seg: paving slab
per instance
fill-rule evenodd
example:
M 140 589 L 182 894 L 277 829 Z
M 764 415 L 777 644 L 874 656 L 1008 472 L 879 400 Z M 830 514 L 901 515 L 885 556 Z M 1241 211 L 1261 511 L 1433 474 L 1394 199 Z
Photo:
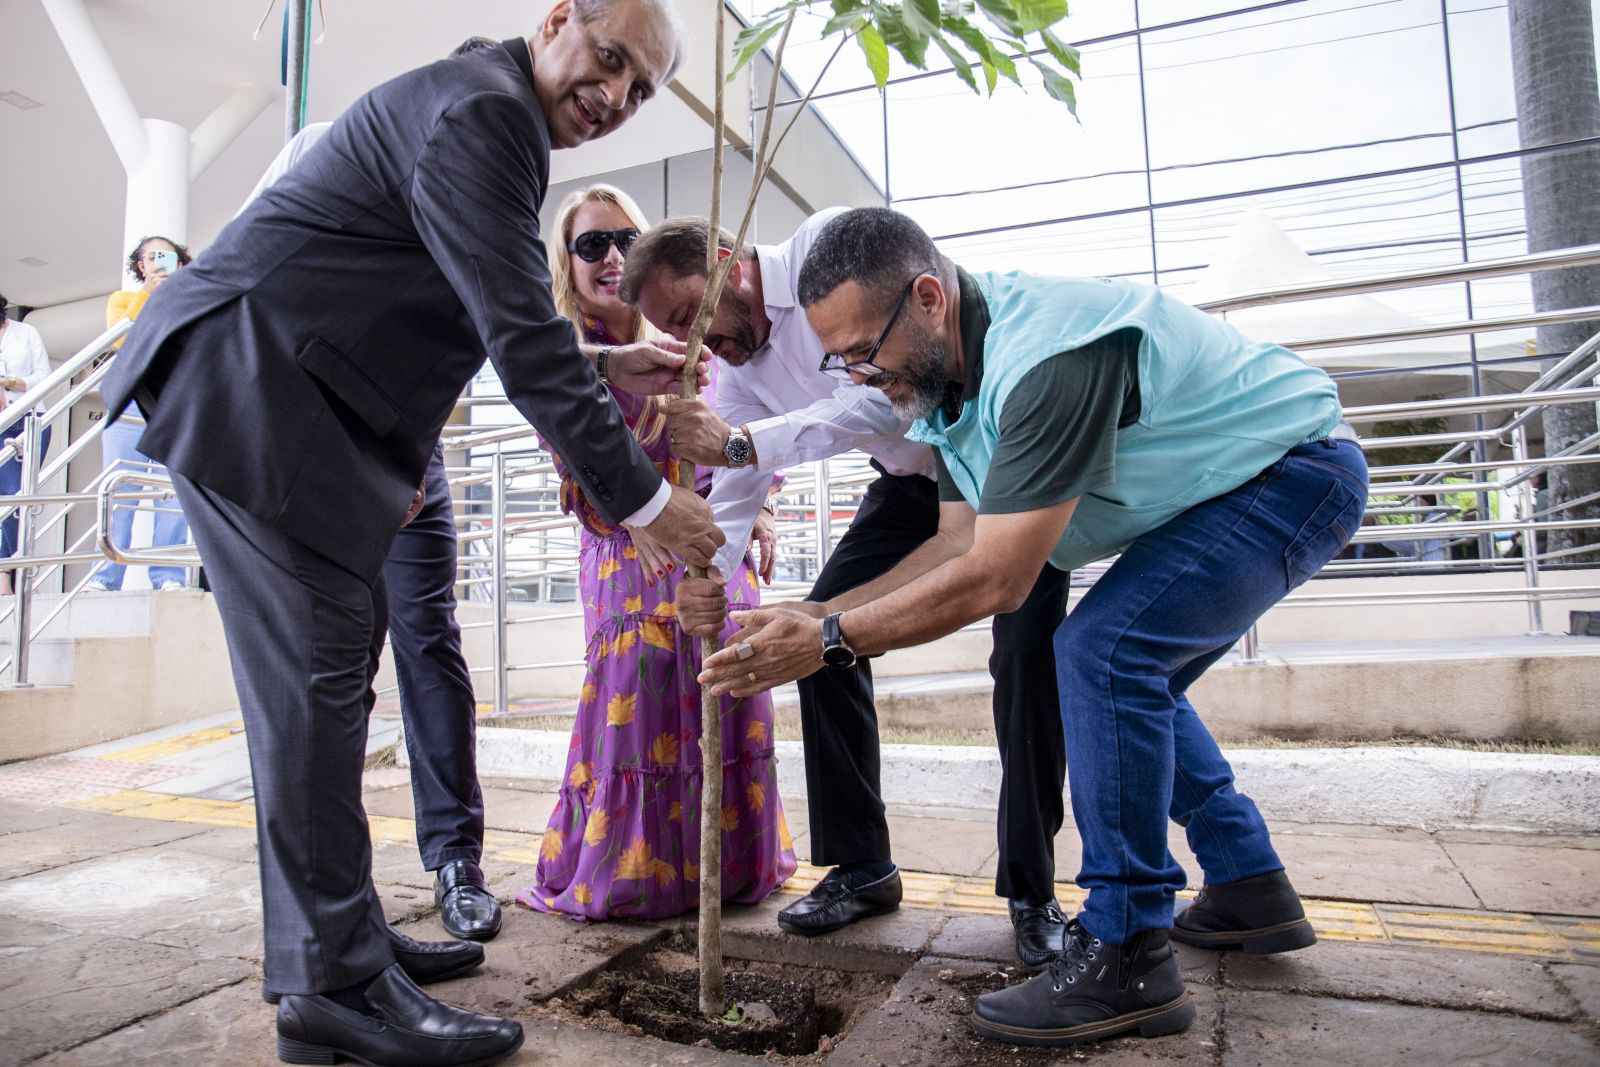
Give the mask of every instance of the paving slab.
M 1541 1067 L 1593 1067 L 1598 1050 L 1576 1025 L 1497 1014 L 1411 1006 L 1377 1001 L 1353 1001 L 1265 992 L 1227 992 L 1224 997 L 1226 1041 L 1220 1061 L 1221 1067 L 1302 1067 L 1325 1064 L 1398 1065 L 1406 1067 L 1459 1067 L 1464 1064 L 1521 1067 L 1537 1062 Z
M 204 1064 L 226 1064 L 230 1067 L 277 1067 L 275 1010 L 261 1001 L 257 981 L 243 981 L 118 1029 L 69 1050 L 52 1054 L 37 1062 L 37 1067 L 198 1067 Z
M 556 801 L 556 795 L 551 792 L 509 788 L 485 784 L 481 786 L 484 797 L 485 824 L 488 828 L 529 835 L 543 834 Z M 375 789 L 370 770 L 366 776 L 363 803 L 369 815 L 414 819 L 414 797 L 409 780 Z
M 1196 1023 L 1185 1033 L 1156 1039 L 1116 1039 L 1082 1049 L 1046 1049 L 1012 1046 L 981 1039 L 970 1030 L 969 1018 L 976 995 L 1006 986 L 1013 978 L 977 961 L 929 956 L 916 963 L 896 985 L 883 1005 L 864 1016 L 824 1061 L 830 1067 L 947 1067 L 951 1064 L 1063 1064 L 1089 1059 L 1108 1065 L 1154 1064 L 1213 1067 L 1215 1056 L 1215 1030 L 1218 1010 L 1215 990 L 1207 986 L 1190 987 L 1197 1009 Z
M 1600 1032 L 1600 967 L 1581 964 L 1557 964 L 1549 965 L 1552 976 L 1562 989 L 1572 1000 L 1581 1016 L 1595 1032 Z
M 958 875 L 974 875 L 983 872 L 993 874 L 992 861 L 998 851 L 993 822 L 980 822 L 964 819 L 939 819 L 889 814 L 887 818 L 893 858 L 897 864 L 909 870 Z
M 196 950 L 211 955 L 254 957 L 260 954 L 260 903 L 257 868 L 201 854 L 148 848 L 98 858 L 0 883 L 0 913 L 74 930 Z M 143 820 L 122 820 L 137 827 Z
M 1239 953 L 1225 953 L 1223 968 L 1227 987 L 1363 1000 L 1381 999 L 1422 1006 L 1505 1012 L 1527 1016 L 1570 1021 L 1575 1015 L 1548 969 L 1538 961 L 1489 954 L 1323 941 L 1300 951 L 1271 956 L 1252 956 Z
M 653 924 L 628 922 L 582 923 L 518 906 L 506 909 L 501 933 L 485 946 L 485 965 L 464 979 L 430 988 L 450 1003 L 493 1014 L 514 1015 L 529 1005 L 589 984 L 600 971 L 618 960 L 640 957 L 669 936 L 666 928 Z M 441 940 L 447 937 L 434 915 L 396 928 L 418 940 Z
M 74 813 L 69 809 L 50 805 L 12 801 L 0 801 L 0 836 L 42 829 L 60 824 L 71 819 Z
M 256 864 L 259 860 L 256 831 L 250 828 L 234 827 L 218 827 L 196 835 L 180 839 L 167 845 L 168 849 L 184 852 L 198 853 L 238 863 Z
M 1445 842 L 1442 846 L 1488 909 L 1574 916 L 1600 916 L 1600 850 L 1548 847 L 1522 844 Z
M 130 818 L 86 812 L 68 811 L 64 819 L 45 827 L 17 832 L 4 837 L 5 848 L 0 849 L 0 882 L 117 853 L 158 845 L 201 834 L 209 828 L 199 825 Z
M 52 924 L 21 919 L 9 916 L 0 916 L 0 959 L 21 955 L 55 942 L 79 936 L 76 932 Z
M 1433 833 L 1434 838 L 1445 843 L 1465 843 L 1472 844 L 1530 846 L 1542 848 L 1571 848 L 1589 850 L 1600 850 L 1600 833 L 1588 836 L 1534 833 L 1524 831 L 1460 830 L 1440 830 Z
M 946 912 L 925 908 L 903 907 L 889 914 L 857 922 L 842 929 L 812 937 L 789 934 L 777 927 L 776 913 L 794 898 L 777 894 L 757 905 L 732 905 L 724 908 L 722 938 L 725 956 L 758 961 L 790 962 L 806 966 L 899 975 L 923 952 L 946 920 Z M 679 921 L 679 928 L 693 943 L 697 925 L 692 913 Z
M 9 957 L 0 977 L 0 1067 L 24 1063 L 53 1050 L 72 1047 L 150 1015 L 244 979 L 254 971 L 252 965 L 239 960 L 214 958 L 185 949 L 113 937 L 82 935 L 53 941 Z
M 1483 906 L 1442 845 L 1425 835 L 1341 836 L 1302 834 L 1274 834 L 1273 842 L 1295 887 L 1301 895 L 1331 899 L 1386 902 L 1468 908 Z

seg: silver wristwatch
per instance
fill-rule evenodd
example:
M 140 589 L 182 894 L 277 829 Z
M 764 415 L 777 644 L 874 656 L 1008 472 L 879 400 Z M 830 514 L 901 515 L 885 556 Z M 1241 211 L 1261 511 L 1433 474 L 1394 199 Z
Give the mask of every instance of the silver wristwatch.
M 723 451 L 730 468 L 740 468 L 750 464 L 755 453 L 748 434 L 743 427 L 731 427 Z

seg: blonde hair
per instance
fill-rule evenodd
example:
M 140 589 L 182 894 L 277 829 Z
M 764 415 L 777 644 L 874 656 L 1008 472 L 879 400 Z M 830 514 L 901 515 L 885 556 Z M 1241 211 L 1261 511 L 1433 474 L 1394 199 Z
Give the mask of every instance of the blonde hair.
M 580 207 L 589 202 L 612 203 L 620 209 L 633 227 L 642 233 L 649 229 L 649 222 L 635 201 L 623 190 L 609 184 L 597 183 L 574 191 L 565 197 L 558 208 L 551 234 L 546 239 L 554 299 L 557 310 L 572 322 L 580 340 L 584 341 L 581 322 L 584 313 L 579 304 L 568 247 L 574 236 L 571 232 L 575 216 Z M 648 445 L 658 440 L 665 428 L 665 403 L 661 397 L 646 397 L 634 433 L 642 443 Z M 639 310 L 630 307 L 630 337 L 616 339 L 623 343 L 661 340 L 664 336 L 650 325 Z

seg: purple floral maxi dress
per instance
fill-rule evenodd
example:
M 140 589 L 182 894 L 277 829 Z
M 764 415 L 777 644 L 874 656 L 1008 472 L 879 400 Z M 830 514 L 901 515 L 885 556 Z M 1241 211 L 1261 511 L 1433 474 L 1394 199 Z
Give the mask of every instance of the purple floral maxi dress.
M 534 883 L 517 897 L 524 905 L 586 921 L 620 917 L 660 918 L 680 914 L 698 903 L 701 794 L 699 657 L 695 641 L 680 630 L 675 613 L 675 590 L 684 573 L 682 565 L 650 585 L 626 529 L 612 526 L 590 506 L 557 458 L 564 507 L 582 521 L 579 590 L 584 609 L 587 666 L 559 797 L 543 837 Z M 770 694 L 747 698 L 722 697 L 723 799 L 721 814 L 724 901 L 754 904 L 768 896 L 796 870 L 793 844 L 778 795 Z M 731 610 L 760 605 L 749 553 L 726 586 Z M 662 436 L 645 450 L 670 481 L 677 471 Z M 631 428 L 644 407 L 639 397 L 612 391 Z M 586 321 L 591 341 L 607 343 Z M 739 628 L 730 622 L 723 631 L 724 639 Z

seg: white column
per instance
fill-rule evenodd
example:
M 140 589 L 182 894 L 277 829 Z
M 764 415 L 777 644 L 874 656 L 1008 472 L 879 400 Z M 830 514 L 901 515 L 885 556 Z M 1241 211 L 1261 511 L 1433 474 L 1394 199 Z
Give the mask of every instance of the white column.
M 123 250 L 125 256 L 142 236 L 160 235 L 180 244 L 187 241 L 190 157 L 190 132 L 183 127 L 168 121 L 149 118 L 142 120 L 147 139 L 147 149 L 138 165 L 128 168 Z

